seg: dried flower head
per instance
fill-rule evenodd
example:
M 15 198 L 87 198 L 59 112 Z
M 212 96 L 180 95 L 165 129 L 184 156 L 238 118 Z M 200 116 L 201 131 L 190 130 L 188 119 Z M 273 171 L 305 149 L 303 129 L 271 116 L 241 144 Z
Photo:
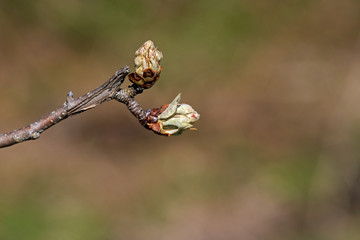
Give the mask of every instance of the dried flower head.
M 129 77 L 130 81 L 141 86 L 146 89 L 152 87 L 159 77 L 162 69 L 160 62 L 163 57 L 162 52 L 158 51 L 154 44 L 151 40 L 147 40 L 135 53 L 135 57 L 134 61 L 135 65 L 135 72 L 130 74 L 129 73 Z
M 176 98 L 169 104 L 161 106 L 163 107 L 152 109 L 152 110 L 148 117 L 148 127 L 152 129 L 155 132 L 159 134 L 168 136 L 173 135 L 179 135 L 184 131 L 189 129 L 192 130 L 197 130 L 193 127 L 193 123 L 199 120 L 200 116 L 190 105 L 186 104 L 179 104 L 179 102 L 182 94 L 178 94 Z

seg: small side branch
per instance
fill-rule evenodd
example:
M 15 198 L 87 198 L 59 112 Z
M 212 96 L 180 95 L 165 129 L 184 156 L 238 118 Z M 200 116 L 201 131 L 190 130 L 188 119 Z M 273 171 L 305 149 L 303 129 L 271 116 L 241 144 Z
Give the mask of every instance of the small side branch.
M 10 146 L 22 142 L 39 138 L 41 133 L 47 129 L 72 115 L 80 113 L 93 108 L 104 102 L 114 99 L 115 94 L 120 91 L 120 87 L 126 77 L 129 73 L 129 68 L 126 66 L 117 71 L 109 80 L 99 87 L 78 98 L 74 99 L 71 91 L 68 93 L 67 98 L 62 107 L 58 108 L 40 119 L 20 129 L 5 133 L 0 135 L 0 148 Z
M 143 88 L 135 84 L 134 84 L 125 89 L 123 89 L 115 93 L 113 98 L 118 101 L 125 104 L 129 110 L 140 122 L 140 123 L 146 127 L 146 119 L 148 115 L 149 111 L 144 111 L 134 98 L 137 94 L 139 94 L 143 92 Z

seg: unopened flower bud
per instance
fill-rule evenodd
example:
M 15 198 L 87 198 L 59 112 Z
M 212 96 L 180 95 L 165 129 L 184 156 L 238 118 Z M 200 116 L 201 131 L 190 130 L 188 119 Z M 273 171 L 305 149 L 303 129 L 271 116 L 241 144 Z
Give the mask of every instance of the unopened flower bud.
M 141 86 L 146 89 L 152 87 L 159 77 L 162 69 L 160 62 L 163 57 L 162 53 L 156 49 L 154 44 L 151 40 L 147 40 L 135 53 L 135 57 L 134 61 L 135 65 L 135 72 L 130 74 L 129 73 L 129 77 L 130 81 Z
M 148 123 L 148 126 L 154 131 L 160 134 L 169 136 L 172 135 L 177 135 L 181 134 L 185 130 L 189 129 L 196 130 L 193 127 L 193 123 L 197 121 L 201 117 L 190 105 L 186 104 L 179 104 L 181 94 L 178 94 L 176 98 L 175 98 L 171 104 L 165 105 L 158 109 L 153 109 L 151 117 L 157 117 L 158 121 L 155 123 Z

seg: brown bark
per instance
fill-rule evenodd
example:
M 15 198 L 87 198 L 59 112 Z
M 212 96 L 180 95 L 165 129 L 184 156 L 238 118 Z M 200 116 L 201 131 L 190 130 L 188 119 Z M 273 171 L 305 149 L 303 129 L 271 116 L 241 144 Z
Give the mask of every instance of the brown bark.
M 62 106 L 36 121 L 22 128 L 11 131 L 0 135 L 0 147 L 6 147 L 29 140 L 34 140 L 40 137 L 40 134 L 47 129 L 53 126 L 63 120 L 73 115 L 78 114 L 93 108 L 107 101 L 114 100 L 124 103 L 136 118 L 146 127 L 146 123 L 147 111 L 144 111 L 135 100 L 134 96 L 142 92 L 144 89 L 134 84 L 125 89 L 121 89 L 120 87 L 124 81 L 125 77 L 129 74 L 129 68 L 125 66 L 120 69 L 108 80 L 104 84 L 80 97 L 74 99 L 71 90 L 67 95 L 66 100 Z

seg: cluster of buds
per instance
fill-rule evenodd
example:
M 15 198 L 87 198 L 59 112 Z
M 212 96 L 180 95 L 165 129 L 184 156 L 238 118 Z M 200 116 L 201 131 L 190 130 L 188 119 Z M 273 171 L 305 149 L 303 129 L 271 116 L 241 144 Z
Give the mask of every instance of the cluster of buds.
M 152 87 L 159 78 L 162 67 L 160 66 L 160 62 L 163 57 L 162 52 L 158 51 L 154 44 L 151 40 L 147 40 L 135 53 L 135 57 L 134 61 L 135 65 L 135 72 L 130 74 L 129 75 L 129 80 L 134 83 L 146 89 Z
M 193 123 L 197 121 L 201 117 L 190 105 L 186 104 L 179 104 L 179 102 L 182 94 L 178 94 L 176 98 L 170 104 L 164 105 L 159 108 L 152 109 L 150 113 L 147 117 L 147 126 L 156 133 L 167 136 L 174 135 L 179 135 L 184 131 L 189 129 L 192 130 L 197 130 L 193 127 Z
M 181 93 L 169 104 L 164 105 L 159 108 L 155 108 L 148 110 L 145 118 L 141 118 L 140 122 L 146 127 L 158 134 L 166 136 L 175 135 L 179 135 L 184 131 L 189 129 L 192 130 L 197 130 L 193 127 L 193 123 L 197 121 L 201 116 L 188 104 L 180 104 Z M 134 61 L 136 70 L 128 75 L 131 82 L 144 89 L 151 88 L 159 78 L 162 69 L 160 62 L 163 57 L 162 53 L 158 51 L 154 44 L 151 40 L 147 40 L 135 53 L 135 57 Z

